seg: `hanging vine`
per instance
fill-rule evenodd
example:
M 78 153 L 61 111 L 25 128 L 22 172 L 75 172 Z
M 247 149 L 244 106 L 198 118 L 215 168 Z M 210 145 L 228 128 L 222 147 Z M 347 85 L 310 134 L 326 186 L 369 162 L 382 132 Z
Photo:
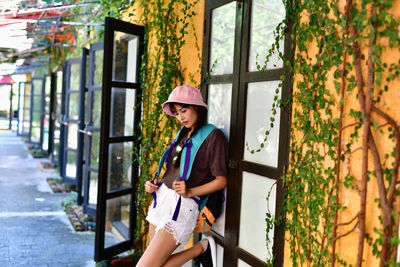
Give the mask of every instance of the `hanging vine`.
M 289 170 L 283 176 L 286 191 L 284 203 L 285 225 L 287 230 L 290 255 L 293 265 L 332 266 L 336 264 L 361 266 L 365 260 L 366 250 L 365 243 L 369 244 L 370 253 L 379 259 L 379 266 L 396 265 L 395 250 L 400 241 L 397 236 L 399 190 L 400 142 L 400 119 L 391 106 L 391 97 L 398 97 L 398 89 L 400 82 L 400 37 L 399 33 L 400 23 L 399 14 L 394 14 L 392 1 L 377 0 L 347 1 L 324 1 L 320 0 L 296 1 L 286 0 L 285 4 L 287 17 L 277 28 L 276 45 L 289 31 L 296 47 L 294 58 L 285 62 L 286 70 L 291 72 L 295 78 L 293 95 L 289 103 L 274 102 L 282 107 L 287 104 L 292 111 Z M 337 242 L 350 234 L 358 239 L 356 258 L 348 259 L 336 252 Z M 372 197 L 368 186 L 378 187 L 377 207 L 380 211 L 379 220 L 372 228 L 366 224 L 367 218 L 373 216 L 367 208 L 367 199 Z M 346 206 L 342 196 L 344 191 L 355 198 L 359 197 L 358 212 Z M 267 218 L 267 229 L 271 229 L 271 220 Z M 387 50 L 395 52 L 393 57 L 388 56 Z M 355 165 L 358 158 L 361 166 Z M 281 222 L 283 218 L 279 218 L 275 223 Z
M 189 35 L 196 40 L 195 48 L 198 52 L 197 55 L 200 60 L 199 48 L 192 21 L 192 17 L 196 15 L 195 8 L 199 1 L 188 1 L 184 0 L 174 1 L 153 0 L 149 1 L 139 1 L 140 8 L 143 12 L 139 23 L 146 25 L 145 41 L 147 49 L 143 57 L 144 64 L 141 69 L 142 94 L 141 99 L 143 116 L 140 125 L 142 133 L 139 139 L 142 147 L 134 152 L 139 159 L 140 175 L 136 190 L 137 194 L 136 198 L 137 217 L 136 248 L 141 250 L 145 249 L 147 243 L 148 225 L 145 221 L 147 211 L 152 196 L 144 192 L 144 183 L 148 180 L 152 179 L 162 153 L 172 140 L 179 127 L 176 120 L 167 117 L 162 110 L 162 103 L 166 101 L 170 93 L 176 86 L 184 83 L 186 70 L 182 68 L 181 57 L 181 51 Z M 187 73 L 193 83 L 195 74 Z M 134 14 L 128 14 L 131 18 Z

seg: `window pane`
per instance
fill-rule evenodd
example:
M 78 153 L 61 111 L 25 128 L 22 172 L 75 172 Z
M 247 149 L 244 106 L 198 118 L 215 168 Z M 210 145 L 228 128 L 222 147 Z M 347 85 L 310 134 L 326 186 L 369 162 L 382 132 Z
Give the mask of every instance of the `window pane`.
M 38 80 L 34 79 L 33 82 L 33 95 L 40 95 L 41 97 L 42 91 L 42 84 L 43 84 L 42 80 Z
M 211 34 L 210 64 L 209 69 L 210 75 L 230 74 L 233 73 L 233 61 L 234 49 L 235 27 L 236 6 L 236 2 L 235 1 L 215 9 L 212 11 Z
M 54 137 L 54 143 L 53 158 L 56 158 L 56 161 L 58 161 L 58 157 L 60 146 L 59 134 L 58 132 L 58 137 L 56 137 L 58 138 Z
M 98 168 L 99 164 L 99 151 L 100 137 L 100 133 L 99 131 L 96 131 L 92 132 L 91 144 L 90 159 L 90 166 L 96 168 Z
M 33 98 L 33 110 L 36 111 L 41 112 L 42 100 L 42 96 L 40 95 L 36 95 L 32 96 Z
M 43 125 L 43 138 L 42 149 L 46 151 L 48 150 L 49 136 L 49 131 L 50 111 L 50 94 L 51 84 L 51 80 L 50 76 L 46 76 L 45 88 L 44 107 L 44 112 L 45 112 L 44 116 Z
M 56 92 L 60 92 L 60 94 L 62 90 L 62 86 L 63 72 L 62 71 L 57 71 L 56 76 Z
M 101 120 L 101 91 L 93 91 L 92 94 L 93 98 L 92 113 L 92 125 L 95 126 L 100 126 Z
M 50 76 L 46 76 L 45 83 L 45 95 L 50 95 L 51 91 L 51 78 Z
M 69 123 L 68 126 L 68 135 L 67 139 L 68 143 L 68 148 L 73 149 L 77 149 L 77 144 L 78 128 L 78 124 L 74 123 Z
M 70 67 L 70 79 L 69 90 L 79 90 L 80 86 L 80 64 L 72 64 Z
M 41 116 L 40 112 L 32 112 L 32 127 L 40 127 L 40 122 Z
M 223 131 L 225 135 L 229 140 L 230 127 L 231 115 L 231 106 L 232 84 L 213 84 L 209 86 L 208 97 L 208 104 L 209 108 L 208 115 L 208 119 L 209 123 L 211 123 L 215 125 Z
M 250 149 L 257 149 L 263 141 L 265 137 L 265 132 L 270 129 L 270 118 L 272 115 L 272 106 L 274 101 L 275 91 L 278 87 L 280 81 L 270 81 L 266 82 L 248 83 L 246 118 L 245 141 L 249 145 Z M 277 113 L 275 116 L 274 126 L 269 133 L 267 141 L 261 151 L 251 154 L 245 146 L 244 150 L 244 160 L 255 162 L 262 164 L 277 167 L 278 163 L 279 134 L 280 118 L 280 109 L 276 109 Z
M 97 172 L 89 171 L 89 177 L 90 181 L 89 190 L 89 198 L 88 200 L 89 204 L 97 205 L 97 200 L 98 182 L 98 174 Z
M 30 112 L 29 108 L 25 109 L 23 111 L 23 117 L 24 121 L 29 123 L 30 117 Z
M 110 136 L 129 136 L 133 135 L 134 131 L 134 121 L 135 111 L 134 111 L 136 96 L 136 90 L 132 89 L 126 89 L 112 88 L 111 112 L 110 125 Z
M 131 186 L 132 159 L 132 155 L 131 151 L 133 147 L 133 142 L 125 142 L 123 143 L 118 143 L 110 144 L 109 150 L 108 175 L 108 192 L 116 189 L 130 188 Z
M 285 8 L 281 0 L 253 0 L 251 20 L 250 41 L 249 66 L 249 71 L 257 71 L 257 64 L 263 66 L 269 49 L 271 49 L 272 45 L 275 41 L 275 38 L 273 33 L 276 27 L 285 17 Z M 279 57 L 279 55 L 276 51 L 271 57 L 267 65 L 267 69 L 280 68 L 283 66 L 282 61 Z M 280 51 L 283 52 L 283 39 L 280 42 Z
M 114 48 L 113 59 L 113 80 L 130 82 L 134 83 L 137 81 L 136 74 L 137 69 L 136 68 L 137 64 L 138 50 L 139 46 L 138 45 L 139 40 L 138 36 L 128 34 L 121 32 L 115 32 Z
M 118 243 L 125 240 L 129 239 L 129 228 L 130 208 L 131 196 L 129 195 L 120 197 L 107 200 L 106 209 L 106 222 L 105 231 L 106 231 L 105 235 L 106 237 L 112 233 L 117 236 L 119 240 L 115 239 L 111 239 L 105 240 L 105 247 L 109 247 Z
M 243 177 L 241 203 L 240 227 L 239 232 L 239 246 L 243 249 L 252 254 L 261 260 L 265 261 L 272 258 L 273 233 L 274 229 L 270 230 L 268 234 L 269 238 L 271 241 L 268 245 L 266 242 L 266 213 L 270 213 L 274 219 L 275 211 L 276 189 L 275 180 L 265 177 L 246 172 L 243 172 Z M 269 196 L 268 203 L 267 200 L 268 195 Z
M 33 127 L 32 125 L 31 132 L 31 142 L 38 143 L 40 142 L 40 127 Z
M 98 51 L 94 51 L 94 67 L 95 65 L 93 72 L 93 85 L 102 85 L 102 80 L 103 62 L 103 50 L 96 50 Z
M 238 267 L 251 267 L 251 265 L 249 265 L 245 262 L 239 259 L 238 262 Z
M 30 95 L 25 95 L 24 98 L 24 107 L 25 109 L 29 109 L 30 107 L 30 101 L 31 103 L 30 99 Z
M 77 120 L 79 119 L 79 92 L 70 92 L 69 95 L 69 103 L 68 116 L 70 119 Z
M 29 129 L 30 125 L 29 119 L 28 121 L 24 121 L 23 126 L 23 132 L 27 134 L 29 133 Z
M 43 137 L 42 150 L 46 151 L 48 150 L 49 134 L 48 128 L 44 128 Z
M 72 151 L 67 151 L 67 153 L 66 176 L 74 178 L 76 177 L 76 152 Z

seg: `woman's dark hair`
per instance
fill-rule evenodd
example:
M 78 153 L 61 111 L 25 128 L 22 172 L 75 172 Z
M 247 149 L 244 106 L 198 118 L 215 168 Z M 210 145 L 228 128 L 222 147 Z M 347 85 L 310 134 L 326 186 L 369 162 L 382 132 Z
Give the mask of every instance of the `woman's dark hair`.
M 175 113 L 176 111 L 174 107 L 174 104 L 177 104 L 183 107 L 183 108 L 194 107 L 196 111 L 198 116 L 195 129 L 194 130 L 193 134 L 204 125 L 207 124 L 207 110 L 205 107 L 201 106 L 187 104 L 181 103 L 169 103 L 170 107 L 172 112 Z

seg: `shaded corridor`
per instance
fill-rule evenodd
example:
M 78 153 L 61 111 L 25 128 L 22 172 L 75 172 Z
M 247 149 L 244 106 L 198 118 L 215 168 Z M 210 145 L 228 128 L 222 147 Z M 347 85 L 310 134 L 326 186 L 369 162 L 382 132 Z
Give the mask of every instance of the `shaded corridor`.
M 94 248 L 94 232 L 79 233 L 74 231 L 66 215 L 62 210 L 61 201 L 68 198 L 68 194 L 56 194 L 52 193 L 45 178 L 57 176 L 55 173 L 41 172 L 38 167 L 37 160 L 32 158 L 21 138 L 2 129 L 0 133 L 0 194 L 1 198 L 0 205 L 0 266 L 39 266 L 72 266 L 77 267 L 96 266 L 93 260 Z

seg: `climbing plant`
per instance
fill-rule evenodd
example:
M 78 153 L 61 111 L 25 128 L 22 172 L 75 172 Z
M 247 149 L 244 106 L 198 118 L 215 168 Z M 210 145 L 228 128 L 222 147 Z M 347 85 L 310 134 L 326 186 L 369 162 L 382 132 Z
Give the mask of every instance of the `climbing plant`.
M 277 28 L 275 45 L 279 45 L 279 40 L 286 36 L 294 40 L 292 48 L 295 52 L 291 60 L 280 55 L 285 62 L 285 71 L 291 72 L 294 79 L 292 96 L 289 102 L 275 100 L 276 105 L 292 109 L 290 156 L 289 166 L 282 178 L 285 183 L 284 215 L 278 218 L 275 223 L 285 223 L 290 254 L 293 265 L 332 266 L 336 264 L 361 266 L 367 249 L 378 259 L 380 266 L 399 265 L 395 259 L 395 250 L 399 242 L 397 234 L 399 190 L 400 136 L 399 115 L 391 105 L 398 94 L 400 82 L 400 23 L 399 14 L 395 15 L 394 3 L 389 0 L 335 0 L 331 1 L 315 0 L 294 1 L 285 0 L 286 18 Z M 354 259 L 345 258 L 337 252 L 337 242 L 350 235 L 358 239 L 357 253 Z M 377 188 L 376 208 L 380 211 L 379 220 L 373 228 L 366 225 L 367 217 L 373 217 L 367 204 L 368 190 L 371 186 Z M 344 201 L 343 193 L 348 197 L 359 198 L 359 204 L 351 203 L 352 209 Z M 267 217 L 267 229 L 271 229 L 271 219 Z
M 145 40 L 147 49 L 143 57 L 143 64 L 141 68 L 141 78 L 142 88 L 141 103 L 143 116 L 140 125 L 142 130 L 139 140 L 141 144 L 140 150 L 134 151 L 138 159 L 140 167 L 140 175 L 136 190 L 137 221 L 136 248 L 142 250 L 146 247 L 148 230 L 148 225 L 145 221 L 147 210 L 151 200 L 151 195 L 144 192 L 144 183 L 152 179 L 162 153 L 171 142 L 179 126 L 175 119 L 166 116 L 161 107 L 163 102 L 167 100 L 170 93 L 176 86 L 184 83 L 186 73 L 193 83 L 195 73 L 188 73 L 181 65 L 181 52 L 189 35 L 196 41 L 197 58 L 201 58 L 192 20 L 192 17 L 196 15 L 195 8 L 198 2 L 182 0 L 175 1 L 153 0 L 138 1 L 143 14 L 137 16 L 133 10 L 127 17 L 141 18 L 134 22 L 146 25 Z

